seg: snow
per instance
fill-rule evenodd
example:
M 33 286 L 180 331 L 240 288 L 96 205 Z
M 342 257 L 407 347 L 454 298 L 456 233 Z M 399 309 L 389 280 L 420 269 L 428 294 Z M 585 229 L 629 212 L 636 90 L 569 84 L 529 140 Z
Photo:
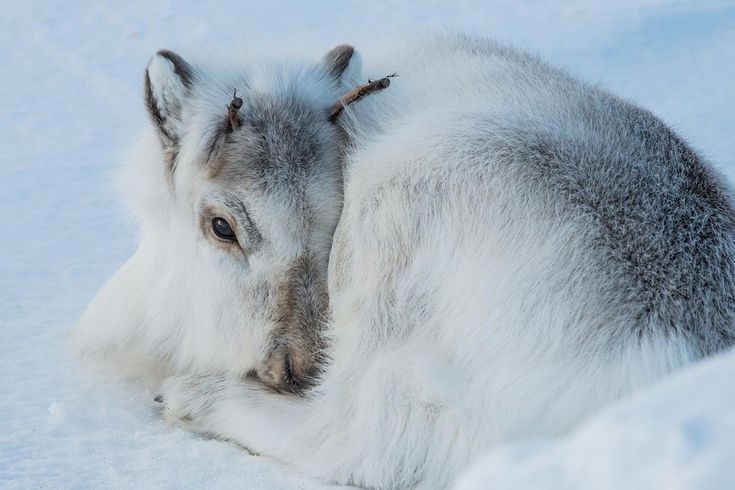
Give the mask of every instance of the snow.
M 542 488 L 546 490 L 599 489 L 732 489 L 735 481 L 735 410 L 735 392 L 732 388 L 732 381 L 735 376 L 735 350 L 685 370 L 656 386 L 598 414 L 562 440 L 539 440 L 510 445 L 492 452 L 476 463 L 458 483 L 456 490 L 478 490 L 490 488 L 494 490 Z
M 588 1 L 414 1 L 372 2 L 349 0 L 309 3 L 293 1 L 121 2 L 4 1 L 0 7 L 0 101 L 0 423 L 0 488 L 183 487 L 274 489 L 323 487 L 265 458 L 254 457 L 231 444 L 197 437 L 161 423 L 148 393 L 137 391 L 114 380 L 89 376 L 67 352 L 67 334 L 92 295 L 133 250 L 137 233 L 122 211 L 110 181 L 119 155 L 146 120 L 142 102 L 142 71 L 149 57 L 159 48 L 211 50 L 279 45 L 286 38 L 319 56 L 335 43 L 350 42 L 358 47 L 384 31 L 448 28 L 489 35 L 529 49 L 654 111 L 679 131 L 732 178 L 735 172 L 732 132 L 735 127 L 735 5 L 728 1 L 706 0 L 687 2 L 662 0 L 602 2 Z M 732 414 L 735 353 L 689 369 L 648 392 L 599 414 L 566 438 L 522 443 L 492 452 L 467 477 L 459 488 L 723 488 L 735 478 L 735 418 Z

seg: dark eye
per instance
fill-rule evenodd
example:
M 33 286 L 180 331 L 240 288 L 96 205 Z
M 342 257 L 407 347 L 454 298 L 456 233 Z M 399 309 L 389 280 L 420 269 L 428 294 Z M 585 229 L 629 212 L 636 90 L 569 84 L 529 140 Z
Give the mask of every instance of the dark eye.
M 232 241 L 236 241 L 236 237 L 234 232 L 228 222 L 224 219 L 220 217 L 217 217 L 212 220 L 212 229 L 216 236 L 224 240 Z

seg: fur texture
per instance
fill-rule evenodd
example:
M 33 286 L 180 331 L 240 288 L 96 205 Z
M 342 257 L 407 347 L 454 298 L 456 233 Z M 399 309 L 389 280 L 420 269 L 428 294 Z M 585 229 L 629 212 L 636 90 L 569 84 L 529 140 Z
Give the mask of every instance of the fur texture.
M 156 380 L 173 373 L 225 373 L 239 377 L 255 371 L 268 384 L 284 391 L 299 391 L 310 383 L 318 372 L 324 346 L 323 327 L 328 316 L 327 269 L 332 237 L 341 211 L 343 131 L 326 120 L 326 110 L 353 82 L 344 60 L 352 55 L 351 47 L 338 47 L 319 62 L 292 64 L 267 63 L 232 74 L 220 67 L 190 64 L 180 56 L 164 49 L 154 56 L 145 72 L 145 102 L 154 128 L 138 145 L 122 178 L 123 190 L 142 224 L 142 234 L 138 250 L 98 294 L 85 313 L 76 332 L 83 354 L 110 359 L 130 374 Z M 227 108 L 235 89 L 245 101 L 236 131 L 230 126 Z M 213 231 L 214 220 L 224 219 L 234 232 L 236 240 L 223 240 Z
M 271 147 L 285 144 L 284 153 L 262 152 L 256 135 L 220 142 L 227 171 L 218 185 L 197 193 L 225 203 L 228 192 L 245 204 L 262 239 L 284 249 L 278 259 L 266 255 L 247 268 L 193 231 L 191 198 L 167 198 L 159 217 L 145 219 L 141 250 L 101 294 L 84 319 L 92 344 L 144 346 L 144 355 L 196 373 L 171 377 L 162 385 L 163 416 L 189 429 L 237 441 L 257 453 L 273 457 L 325 480 L 374 488 L 443 488 L 478 455 L 499 443 L 534 435 L 564 433 L 593 411 L 656 380 L 679 367 L 734 344 L 735 216 L 725 182 L 682 140 L 653 115 L 527 55 L 478 39 L 454 35 L 395 43 L 366 57 L 367 79 L 399 72 L 390 88 L 347 108 L 334 129 L 309 116 L 309 107 L 327 107 L 339 88 L 329 73 L 305 84 L 303 71 L 260 78 L 242 98 L 256 107 L 264 103 L 274 127 Z M 284 330 L 257 320 L 260 311 L 277 308 L 287 317 L 316 303 L 330 318 L 308 343 L 327 345 L 328 358 L 318 383 L 298 397 L 275 392 L 242 373 L 266 365 L 274 346 L 301 342 L 300 320 Z M 178 190 L 209 184 L 195 157 L 208 147 L 228 97 L 227 84 L 197 82 L 192 86 L 223 87 L 182 117 L 183 133 L 174 182 Z M 247 284 L 288 284 L 301 301 L 278 303 L 276 292 L 249 297 Z M 294 283 L 284 279 L 291 263 L 316 257 Z M 340 151 L 344 151 L 344 194 L 333 170 Z M 142 279 L 130 285 L 136 269 L 156 272 L 152 287 Z M 322 305 L 327 252 L 329 311 Z M 172 303 L 172 295 L 197 305 Z M 311 240 L 291 230 L 310 230 Z M 319 218 L 323 225 L 317 233 L 311 223 Z M 289 103 L 273 104 L 270 93 Z

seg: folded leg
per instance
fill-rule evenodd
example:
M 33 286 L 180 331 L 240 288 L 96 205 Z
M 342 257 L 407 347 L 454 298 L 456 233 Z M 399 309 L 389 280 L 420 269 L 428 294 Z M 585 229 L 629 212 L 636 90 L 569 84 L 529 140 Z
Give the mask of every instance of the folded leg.
M 189 430 L 233 441 L 255 453 L 269 455 L 288 462 L 297 448 L 298 432 L 305 420 L 310 407 L 307 399 L 277 393 L 254 380 L 207 375 L 203 376 L 188 375 L 168 378 L 162 385 L 160 395 L 155 399 L 163 404 L 162 415 L 165 420 Z

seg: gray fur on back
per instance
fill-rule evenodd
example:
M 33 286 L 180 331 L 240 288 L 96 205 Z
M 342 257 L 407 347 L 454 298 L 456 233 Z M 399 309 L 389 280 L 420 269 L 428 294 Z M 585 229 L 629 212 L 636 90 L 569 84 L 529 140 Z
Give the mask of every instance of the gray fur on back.
M 487 170 L 477 173 L 490 184 L 516 189 L 528 198 L 506 203 L 513 207 L 532 206 L 525 214 L 532 220 L 573 227 L 578 236 L 566 243 L 588 258 L 583 276 L 592 276 L 609 307 L 609 322 L 599 321 L 600 328 L 610 329 L 608 340 L 676 334 L 690 340 L 695 356 L 709 355 L 735 343 L 735 217 L 730 188 L 722 176 L 656 116 L 597 87 L 586 84 L 528 54 L 483 39 L 461 36 L 437 36 L 428 43 L 446 66 L 471 66 L 467 79 L 460 79 L 448 68 L 443 70 L 408 55 L 409 70 L 411 81 L 435 77 L 434 85 L 446 88 L 446 95 L 436 99 L 436 87 L 430 88 L 412 103 L 427 125 L 437 118 L 437 141 L 435 150 L 453 162 L 461 154 L 465 163 L 453 164 L 452 173 L 461 173 L 482 164 Z M 389 91 L 357 108 L 353 131 L 359 140 L 365 130 L 388 134 L 413 123 L 407 118 L 400 78 Z M 471 71 L 488 59 L 497 59 L 495 72 Z M 391 116 L 383 119 L 377 114 L 394 112 Z
M 735 217 L 726 185 L 689 146 L 658 119 L 648 112 L 609 96 L 598 94 L 580 101 L 574 109 L 580 125 L 580 137 L 517 128 L 518 145 L 508 149 L 507 162 L 510 172 L 521 182 L 527 181 L 545 199 L 555 221 L 580 223 L 579 230 L 588 230 L 583 242 L 599 262 L 599 272 L 606 280 L 611 303 L 626 304 L 629 324 L 639 336 L 658 333 L 679 334 L 690 339 L 700 356 L 711 354 L 734 343 L 735 336 Z M 619 332 L 628 337 L 631 332 Z

